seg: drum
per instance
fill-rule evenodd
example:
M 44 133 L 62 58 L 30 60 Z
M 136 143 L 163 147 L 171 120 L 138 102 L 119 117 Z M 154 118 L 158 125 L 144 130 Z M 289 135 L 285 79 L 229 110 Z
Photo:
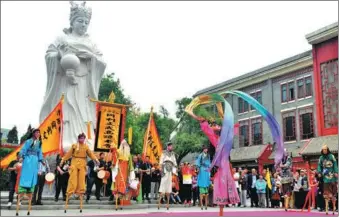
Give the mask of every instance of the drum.
M 97 173 L 97 177 L 100 179 L 104 179 L 106 175 L 106 171 L 102 170 Z
M 130 188 L 135 190 L 139 189 L 138 188 L 139 181 L 136 180 L 132 180 L 130 184 Z
M 47 173 L 45 177 L 45 183 L 49 185 L 53 183 L 55 179 L 55 174 L 51 173 Z
M 130 187 L 129 185 L 130 189 L 131 197 L 138 197 L 138 196 L 140 192 L 140 182 L 137 180 L 133 180 L 132 182 L 131 180 Z
M 109 179 L 110 175 L 109 171 L 105 171 L 105 175 L 103 179 Z

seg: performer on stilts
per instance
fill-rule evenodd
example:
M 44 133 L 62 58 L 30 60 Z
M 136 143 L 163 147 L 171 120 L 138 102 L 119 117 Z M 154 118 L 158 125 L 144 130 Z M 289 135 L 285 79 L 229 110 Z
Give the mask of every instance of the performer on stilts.
M 27 215 L 30 215 L 32 198 L 32 193 L 33 195 L 35 185 L 37 184 L 38 172 L 39 164 L 40 162 L 44 164 L 44 161 L 42 153 L 42 144 L 40 138 L 40 129 L 33 129 L 32 134 L 30 139 L 26 140 L 21 150 L 19 156 L 23 159 L 20 178 L 18 186 L 18 197 L 17 204 L 16 213 L 17 217 L 20 206 L 20 201 L 25 194 L 28 198 L 29 202 Z
M 335 195 L 336 195 L 338 190 L 337 186 L 338 178 L 338 168 L 337 163 L 335 157 L 330 151 L 327 145 L 323 144 L 321 152 L 321 155 L 319 159 L 317 171 L 323 176 L 324 186 L 324 194 L 323 194 L 325 201 L 325 208 L 327 216 L 328 214 L 329 201 L 331 200 L 332 202 L 333 215 L 335 214 L 336 206 L 336 199 Z
M 80 198 L 80 214 L 82 211 L 83 200 L 83 196 L 86 191 L 85 185 L 86 186 L 85 180 L 86 174 L 87 156 L 96 162 L 97 165 L 101 164 L 94 154 L 89 148 L 89 147 L 85 142 L 86 136 L 83 132 L 82 134 L 78 135 L 78 143 L 73 145 L 62 159 L 60 163 L 60 167 L 66 161 L 72 158 L 71 165 L 69 172 L 70 175 L 68 183 L 66 199 L 65 208 L 64 212 L 67 213 L 68 203 L 69 199 L 72 194 L 77 194 Z
M 284 199 L 284 203 L 285 211 L 287 211 L 289 207 L 289 204 L 292 191 L 293 175 L 291 171 L 292 165 L 292 159 L 290 155 L 288 153 L 286 149 L 285 148 L 282 161 L 280 164 L 281 172 L 280 172 L 282 188 L 282 192 Z
M 167 142 L 167 150 L 163 152 L 160 158 L 160 162 L 159 162 L 161 174 L 161 181 L 159 191 L 160 195 L 158 203 L 158 209 L 160 209 L 161 200 L 166 194 L 167 199 L 167 203 L 166 207 L 168 211 L 169 209 L 169 205 L 170 195 L 172 191 L 172 179 L 173 171 L 176 171 L 177 164 L 175 154 L 173 151 L 173 145 L 170 141 L 168 144 Z
M 115 148 L 112 149 L 113 160 L 112 164 L 113 168 L 113 174 L 112 179 L 113 181 L 111 189 L 114 196 L 115 196 L 116 202 L 115 200 L 116 210 L 118 210 L 118 201 L 120 198 L 120 205 L 124 205 L 123 201 L 129 200 L 130 199 L 128 195 L 127 196 L 127 191 L 129 187 L 130 182 L 135 179 L 134 167 L 133 164 L 132 157 L 130 153 L 130 147 L 126 140 L 124 139 L 121 143 L 118 150 Z
M 203 149 L 203 151 L 198 157 L 196 161 L 196 165 L 199 169 L 197 184 L 199 189 L 201 210 L 203 210 L 203 199 L 205 202 L 205 208 L 207 211 L 208 201 L 208 195 L 210 184 L 211 186 L 210 175 L 211 175 L 209 169 L 211 162 L 210 156 L 208 152 L 208 147 L 204 145 L 202 149 Z

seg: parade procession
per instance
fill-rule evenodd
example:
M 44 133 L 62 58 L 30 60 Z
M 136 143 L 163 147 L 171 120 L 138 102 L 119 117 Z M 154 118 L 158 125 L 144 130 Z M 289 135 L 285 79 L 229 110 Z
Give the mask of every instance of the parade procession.
M 178 120 L 172 121 L 164 110 L 159 116 L 151 104 L 147 115 L 142 115 L 130 100 L 121 101 L 122 93 L 118 82 L 104 88 L 102 83 L 112 81 L 107 72 L 108 63 L 103 53 L 87 32 L 92 20 L 91 2 L 68 1 L 69 11 L 68 25 L 45 49 L 45 63 L 47 82 L 40 113 L 36 113 L 40 125 L 31 128 L 17 146 L 1 158 L 1 169 L 9 174 L 6 187 L 1 189 L 2 214 L 15 216 L 30 215 L 48 216 L 46 210 L 58 216 L 79 215 L 100 215 L 111 216 L 124 214 L 128 216 L 149 215 L 159 216 L 170 215 L 219 216 L 305 216 L 338 215 L 338 22 L 306 35 L 308 43 L 312 45 L 312 50 L 297 55 L 219 84 L 198 91 L 190 98 L 175 102 L 179 109 L 176 115 Z M 98 19 L 95 23 L 106 22 L 99 17 L 100 11 L 94 11 L 93 19 Z M 164 84 L 164 88 L 177 88 L 172 84 Z M 31 97 L 31 103 L 39 103 Z M 106 97 L 101 93 L 106 90 Z

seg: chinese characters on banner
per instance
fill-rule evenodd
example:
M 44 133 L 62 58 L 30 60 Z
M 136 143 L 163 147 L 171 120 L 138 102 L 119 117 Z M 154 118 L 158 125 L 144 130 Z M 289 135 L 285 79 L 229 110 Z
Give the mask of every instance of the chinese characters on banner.
M 62 109 L 62 103 L 59 103 L 56 107 L 52 112 L 39 127 L 41 134 L 42 144 L 42 151 L 44 155 L 46 155 L 57 152 L 60 150 L 60 154 L 62 155 L 62 139 L 61 141 L 62 135 L 62 122 L 63 118 Z
M 44 157 L 51 154 L 58 153 L 62 154 L 62 130 L 63 116 L 63 112 L 62 108 L 63 98 L 60 101 L 47 118 L 43 122 L 39 127 L 41 133 L 42 145 L 42 150 Z M 6 168 L 12 160 L 16 160 L 16 154 L 22 149 L 23 143 L 18 148 L 13 151 L 1 160 L 1 168 Z
M 153 112 L 151 112 L 150 117 L 149 124 L 146 133 L 145 132 L 143 151 L 143 158 L 146 158 L 144 157 L 148 156 L 150 157 L 150 161 L 152 164 L 157 163 L 159 163 L 163 148 L 158 134 L 153 116 Z
M 120 142 L 123 137 L 123 133 L 125 118 L 125 107 L 116 105 L 117 104 L 110 104 L 107 103 L 103 104 L 99 104 L 98 109 L 97 129 L 95 143 L 94 151 L 109 151 L 110 148 L 115 147 L 117 148 Z

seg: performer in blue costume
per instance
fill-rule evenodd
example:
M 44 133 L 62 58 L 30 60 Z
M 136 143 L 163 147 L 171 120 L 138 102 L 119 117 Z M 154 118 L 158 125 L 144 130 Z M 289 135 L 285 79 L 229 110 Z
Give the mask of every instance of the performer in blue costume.
M 33 129 L 32 131 L 31 138 L 27 139 L 19 153 L 20 156 L 23 160 L 20 178 L 18 188 L 18 196 L 16 212 L 16 216 L 18 216 L 18 212 L 20 208 L 20 201 L 25 193 L 28 198 L 28 211 L 27 215 L 30 215 L 31 208 L 32 194 L 34 192 L 34 188 L 37 183 L 39 163 L 45 164 L 43 159 L 42 150 L 42 144 L 40 140 L 40 129 Z
M 24 144 L 20 152 L 20 156 L 23 158 L 22 169 L 21 175 L 19 183 L 19 193 L 25 193 L 34 192 L 34 186 L 36 185 L 37 181 L 39 162 L 43 162 L 42 148 L 41 146 L 42 144 L 40 140 L 39 141 L 40 135 L 40 130 L 38 129 L 33 129 L 32 134 L 32 138 L 28 139 Z
M 205 197 L 205 207 L 207 210 L 208 202 L 208 191 L 211 183 L 210 182 L 210 173 L 209 168 L 211 164 L 210 156 L 208 152 L 208 148 L 207 146 L 203 146 L 203 151 L 198 157 L 196 161 L 196 164 L 199 169 L 199 171 L 197 183 L 199 189 L 200 195 L 200 201 L 201 209 L 203 209 L 203 197 Z

